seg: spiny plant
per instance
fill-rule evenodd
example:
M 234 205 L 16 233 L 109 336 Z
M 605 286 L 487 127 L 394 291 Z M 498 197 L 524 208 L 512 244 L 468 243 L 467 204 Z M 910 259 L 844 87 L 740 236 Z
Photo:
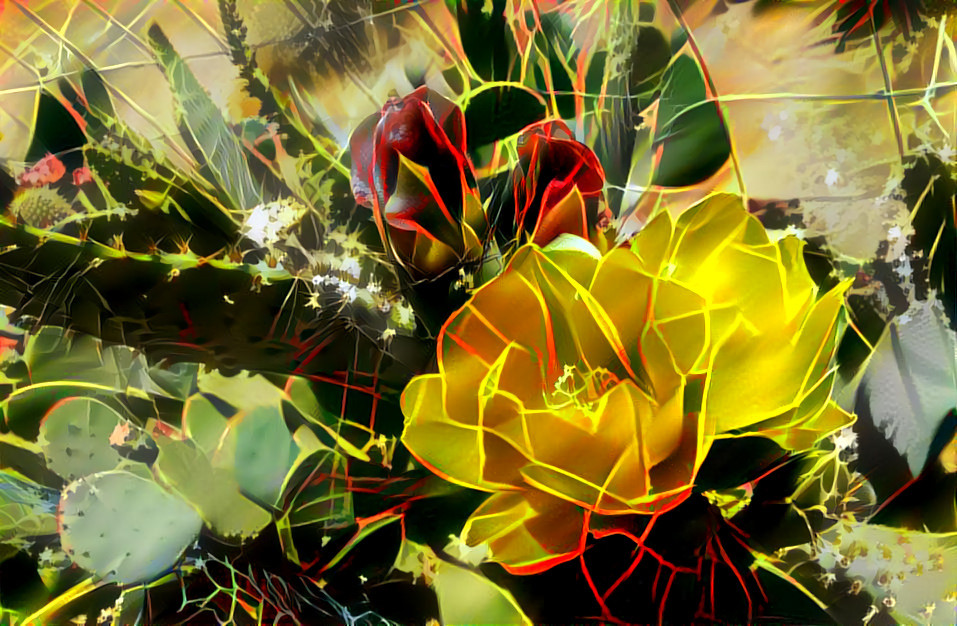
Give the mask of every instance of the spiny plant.
M 908 471 L 892 449 L 893 477 L 885 479 L 862 469 L 852 449 L 853 430 L 799 447 L 789 440 L 815 438 L 788 420 L 850 421 L 853 398 L 809 416 L 813 401 L 766 418 L 767 437 L 732 428 L 698 437 L 709 443 L 691 458 L 664 453 L 653 471 L 643 466 L 649 485 L 680 465 L 685 499 L 672 509 L 593 511 L 570 497 L 542 460 L 537 474 L 490 434 L 479 442 L 489 484 L 508 486 L 491 497 L 441 467 L 471 460 L 473 434 L 441 429 L 479 406 L 484 428 L 506 423 L 516 398 L 534 404 L 542 390 L 534 385 L 512 392 L 531 376 L 521 360 L 484 361 L 478 350 L 507 338 L 514 358 L 527 333 L 508 337 L 487 320 L 528 321 L 511 299 L 479 299 L 519 253 L 541 260 L 533 309 L 564 306 L 599 317 L 594 337 L 575 325 L 566 332 L 581 347 L 615 326 L 598 314 L 586 280 L 565 303 L 548 289 L 583 279 L 590 262 L 649 224 L 640 263 L 655 259 L 652 219 L 707 189 L 734 189 L 746 226 L 736 233 L 762 241 L 744 257 L 811 271 L 795 280 L 839 309 L 849 287 L 850 326 L 834 362 L 821 357 L 818 391 L 829 395 L 837 377 L 849 390 L 862 367 L 920 344 L 895 317 L 953 293 L 953 174 L 946 152 L 905 155 L 902 147 L 926 138 L 916 131 L 900 138 L 905 175 L 896 193 L 913 220 L 913 233 L 898 233 L 895 258 L 881 252 L 859 263 L 842 255 L 825 237 L 780 247 L 765 231 L 800 235 L 799 203 L 749 197 L 738 161 L 742 148 L 682 3 L 373 3 L 370 9 L 339 1 L 288 4 L 302 22 L 284 45 L 307 58 L 315 89 L 332 71 L 363 87 L 364 58 L 353 59 L 377 19 L 401 38 L 416 32 L 442 50 L 433 60 L 442 71 L 404 69 L 413 93 L 391 95 L 357 126 L 347 146 L 294 68 L 281 84 L 251 37 L 237 2 L 219 1 L 220 39 L 242 83 L 243 119 L 229 120 L 159 24 L 144 26 L 139 48 L 151 55 L 173 94 L 177 136 L 148 139 L 126 124 L 105 67 L 45 81 L 26 167 L 0 168 L 0 574 L 25 572 L 16 592 L 0 589 L 0 603 L 13 622 L 424 623 L 939 620 L 952 594 L 953 524 L 934 512 L 935 529 L 914 522 L 928 509 L 953 503 L 952 431 L 920 437 L 932 441 L 928 470 L 907 487 Z M 893 2 L 844 3 L 828 26 L 841 49 L 878 45 Z M 563 562 L 504 568 L 514 531 L 534 555 L 557 548 L 541 538 L 559 526 L 548 501 L 563 493 L 568 518 L 581 530 L 563 548 Z M 554 364 L 566 368 L 549 399 L 554 405 L 580 398 L 583 416 L 615 419 L 589 401 L 611 378 L 603 363 L 582 378 L 584 362 Z M 462 347 L 489 376 L 438 382 L 435 371 L 468 360 L 454 351 Z M 460 394 L 424 411 L 425 394 L 400 397 L 411 379 Z M 703 413 L 703 374 L 681 376 L 690 421 Z M 409 423 L 425 424 L 430 454 L 415 453 Z M 657 382 L 640 365 L 631 381 L 650 394 Z M 909 273 L 912 291 L 876 287 Z M 675 307 L 700 297 L 672 283 Z M 475 314 L 453 331 L 445 324 L 454 310 Z M 660 262 L 654 290 L 679 268 Z M 658 320 L 652 336 L 695 316 Z M 484 527 L 488 540 L 469 546 L 470 532 Z M 715 325 L 734 321 L 705 306 Z M 544 261 L 575 258 L 559 271 Z M 493 473 L 525 464 L 503 480 Z M 405 136 L 420 121 L 429 131 Z

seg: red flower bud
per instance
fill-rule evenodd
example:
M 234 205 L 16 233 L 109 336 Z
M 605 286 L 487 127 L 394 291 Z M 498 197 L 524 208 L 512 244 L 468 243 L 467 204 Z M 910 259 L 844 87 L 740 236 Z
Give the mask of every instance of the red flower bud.
M 613 214 L 605 207 L 603 195 L 604 172 L 595 154 L 587 146 L 574 140 L 570 129 L 560 120 L 539 122 L 525 129 L 519 139 L 519 163 L 512 176 L 515 221 L 520 237 L 523 232 L 529 240 L 539 245 L 545 245 L 562 233 L 569 233 L 589 239 L 598 246 L 602 238 L 600 233 L 608 226 Z
M 369 117 L 358 126 L 350 140 L 352 159 L 352 190 L 357 203 L 372 208 L 383 240 L 398 261 L 415 276 L 434 276 L 462 260 L 476 260 L 481 254 L 487 223 L 477 190 L 473 168 L 465 154 L 466 134 L 464 117 L 460 109 L 450 101 L 425 87 L 421 87 L 403 98 L 390 98 L 380 112 Z

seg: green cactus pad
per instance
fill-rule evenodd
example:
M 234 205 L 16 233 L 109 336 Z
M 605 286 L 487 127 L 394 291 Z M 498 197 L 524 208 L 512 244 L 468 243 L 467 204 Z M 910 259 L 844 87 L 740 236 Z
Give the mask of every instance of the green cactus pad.
M 212 455 L 219 445 L 221 438 L 227 427 L 228 420 L 204 394 L 195 394 L 187 399 L 184 405 L 182 425 L 184 434 L 207 455 Z
M 270 506 L 275 505 L 281 495 L 285 478 L 295 463 L 299 450 L 284 421 L 279 404 L 271 406 L 261 406 L 240 414 L 232 419 L 223 443 L 214 460 L 214 464 L 234 468 L 235 477 L 242 492 L 260 503 Z
M 822 535 L 817 563 L 838 580 L 846 580 L 868 592 L 873 598 L 878 612 L 888 614 L 900 623 L 912 623 L 953 624 L 957 598 L 957 533 L 926 533 L 862 523 L 841 523 Z
M 165 491 L 155 482 L 125 471 L 109 471 L 95 474 L 71 483 L 64 491 L 60 504 L 60 535 L 63 547 L 77 565 L 111 581 L 127 584 L 150 581 L 174 566 L 184 549 L 194 541 L 202 525 L 199 515 L 182 499 Z
M 69 398 L 58 403 L 47 413 L 40 427 L 40 445 L 47 462 L 49 469 L 66 478 L 72 480 L 95 473 L 117 468 L 124 460 L 114 447 L 113 443 L 122 444 L 125 440 L 125 434 L 130 432 L 130 423 L 108 406 L 93 398 Z
M 160 453 L 153 467 L 160 478 L 197 509 L 208 526 L 221 537 L 245 539 L 255 535 L 272 520 L 269 514 L 240 493 L 240 488 L 231 469 L 215 467 L 204 451 L 190 441 L 159 437 L 156 440 Z
M 234 407 L 247 410 L 259 406 L 267 406 L 277 404 L 284 396 L 283 390 L 270 383 L 264 376 L 245 372 L 232 376 L 225 376 L 217 370 L 199 373 L 197 380 L 197 386 L 199 391 L 213 395 Z

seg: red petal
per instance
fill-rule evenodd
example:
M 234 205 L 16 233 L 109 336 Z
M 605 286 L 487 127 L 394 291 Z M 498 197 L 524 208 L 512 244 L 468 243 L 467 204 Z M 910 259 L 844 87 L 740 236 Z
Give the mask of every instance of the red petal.
M 590 225 L 585 202 L 579 190 L 574 186 L 562 195 L 556 180 L 546 189 L 543 199 L 543 206 L 547 203 L 548 209 L 541 212 L 531 238 L 532 242 L 542 246 L 546 245 L 561 234 L 566 233 L 588 238 Z
M 374 144 L 374 135 L 379 119 L 379 114 L 377 113 L 366 118 L 354 131 L 350 140 L 350 151 L 352 160 L 351 173 L 351 181 L 352 191 L 357 203 L 363 206 L 372 208 L 375 189 L 373 178 Z
M 466 131 L 464 115 L 460 108 L 451 101 L 429 89 L 427 101 L 437 123 L 442 128 L 451 144 L 464 152 L 466 144 Z

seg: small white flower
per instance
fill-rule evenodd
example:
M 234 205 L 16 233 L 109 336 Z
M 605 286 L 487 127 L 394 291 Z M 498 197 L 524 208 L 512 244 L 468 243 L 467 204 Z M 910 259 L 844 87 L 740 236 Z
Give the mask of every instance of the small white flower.
M 780 125 L 774 125 L 768 133 L 768 136 L 771 141 L 775 141 L 779 139 L 782 133 L 782 129 Z
M 341 269 L 355 278 L 358 279 L 361 274 L 361 268 L 359 262 L 356 258 L 349 256 L 342 261 Z
M 291 226 L 299 218 L 303 209 L 297 202 L 284 199 L 258 205 L 253 208 L 245 221 L 244 228 L 247 237 L 257 243 L 261 248 L 278 243 L 283 232 Z
M 831 435 L 831 440 L 834 444 L 836 449 L 839 451 L 854 449 L 857 444 L 857 434 L 849 427 L 843 429 L 838 433 Z
M 833 187 L 839 180 L 839 175 L 837 171 L 833 168 L 828 170 L 825 179 L 825 184 L 829 187 Z
M 888 240 L 895 241 L 901 238 L 902 232 L 900 226 L 895 225 L 888 230 Z
M 944 145 L 942 148 L 936 151 L 937 156 L 945 163 L 948 163 L 954 160 L 955 155 L 957 155 L 957 150 L 954 149 L 954 146 L 948 145 Z

